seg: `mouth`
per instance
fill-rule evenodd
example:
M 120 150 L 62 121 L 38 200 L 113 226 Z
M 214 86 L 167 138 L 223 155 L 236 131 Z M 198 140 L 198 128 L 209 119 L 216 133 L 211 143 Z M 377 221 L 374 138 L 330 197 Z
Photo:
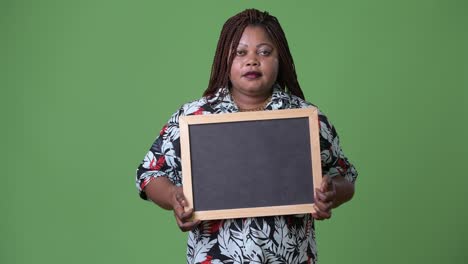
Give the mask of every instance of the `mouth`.
M 261 77 L 262 75 L 262 73 L 257 71 L 249 71 L 244 74 L 243 73 L 243 77 L 247 78 L 248 79 L 256 79 Z

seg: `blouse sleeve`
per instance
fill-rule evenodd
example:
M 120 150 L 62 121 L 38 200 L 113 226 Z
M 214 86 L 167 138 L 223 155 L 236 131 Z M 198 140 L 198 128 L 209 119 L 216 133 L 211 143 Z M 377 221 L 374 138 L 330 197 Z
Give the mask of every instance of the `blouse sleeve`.
M 328 175 L 331 177 L 338 176 L 342 176 L 346 178 L 350 182 L 354 183 L 356 179 L 358 174 L 355 168 L 348 160 L 344 154 L 341 148 L 338 135 L 333 125 L 329 122 L 327 117 L 321 113 L 319 113 L 320 141 L 321 154 L 322 168 L 322 175 Z
M 181 169 L 180 146 L 179 121 L 179 116 L 183 114 L 183 108 L 173 114 L 165 126 L 161 130 L 159 134 L 136 171 L 136 184 L 139 194 L 142 199 L 147 199 L 145 192 L 143 191 L 145 187 L 152 179 L 163 176 L 167 178 L 176 185 L 180 186 L 182 184 L 181 179 Z

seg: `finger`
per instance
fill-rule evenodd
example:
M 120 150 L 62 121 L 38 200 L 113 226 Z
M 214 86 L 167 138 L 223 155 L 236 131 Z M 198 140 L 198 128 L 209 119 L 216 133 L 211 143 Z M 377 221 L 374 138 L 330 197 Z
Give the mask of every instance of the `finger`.
M 189 213 L 189 216 L 186 215 L 185 209 L 188 205 L 188 204 L 182 191 L 180 187 L 177 187 L 175 194 L 175 199 L 173 208 L 177 215 L 180 219 L 186 219 L 184 218 L 190 217 L 191 213 Z
M 315 199 L 316 203 L 318 201 L 326 203 L 334 201 L 335 195 L 335 193 L 331 191 L 329 192 L 325 192 L 325 193 L 318 189 L 316 189 L 315 195 Z
M 324 193 L 318 188 L 316 188 L 314 194 L 314 199 L 316 200 L 320 200 L 320 196 L 321 198 L 320 194 Z
M 326 193 L 321 192 L 317 192 L 316 196 L 318 201 L 326 202 L 330 202 L 334 201 L 334 200 L 336 196 L 336 191 L 332 190 L 334 191 L 324 192 Z
M 320 190 L 324 191 L 324 188 L 326 188 L 328 178 L 329 177 L 325 175 L 325 176 L 322 177 L 322 181 L 320 186 Z
M 320 190 L 317 189 L 316 192 L 316 200 L 319 201 L 324 201 L 326 198 L 325 194 Z
M 186 210 L 184 208 L 181 204 L 177 204 L 177 202 L 173 209 L 174 213 L 174 214 L 176 217 L 177 218 L 183 222 L 187 222 L 192 216 L 194 211 L 193 208 Z
M 315 220 L 320 220 L 329 219 L 331 216 L 331 211 L 329 212 L 322 212 L 319 208 L 315 207 L 314 206 L 315 212 L 312 213 L 312 217 L 313 216 Z
M 183 212 L 180 218 L 181 220 L 185 222 L 186 221 L 190 219 L 192 217 L 193 213 L 193 209 L 189 209 L 189 210 Z
M 318 212 L 314 212 L 313 211 L 312 216 L 315 220 L 321 220 L 323 219 L 319 217 L 317 213 Z
M 316 208 L 319 213 L 319 214 L 324 213 L 329 214 L 331 211 L 333 203 L 329 202 L 328 203 L 324 202 L 317 201 L 314 203 L 314 207 Z
M 182 192 L 179 190 L 178 190 L 175 195 L 176 199 L 179 203 L 183 201 L 184 201 L 185 197 L 184 198 L 183 192 Z
M 177 216 L 178 215 L 175 215 L 176 221 L 178 226 L 180 230 L 184 232 L 187 231 L 187 227 L 185 225 L 184 227 L 184 222 L 181 221 Z
M 188 205 L 188 203 L 182 191 L 178 191 L 176 194 L 176 199 L 183 207 L 187 207 Z
M 179 202 L 175 202 L 174 206 L 173 207 L 174 214 L 178 217 L 176 218 L 183 219 L 184 217 L 184 212 L 185 214 L 184 208 Z
M 316 220 L 321 220 L 323 219 L 319 216 L 318 211 L 318 209 L 315 205 L 314 203 L 313 207 L 314 209 L 312 213 L 312 217 Z
M 331 202 L 327 202 L 317 201 L 314 203 L 317 208 L 321 211 L 323 212 L 327 212 L 331 210 L 332 208 L 333 203 Z
M 321 211 L 318 213 L 319 215 L 322 219 L 330 219 L 331 217 L 331 211 L 325 212 L 321 212 Z
M 323 194 L 325 198 L 325 201 L 333 201 L 336 197 L 336 190 L 332 189 L 334 190 L 327 191 L 329 192 L 323 193 Z
M 183 231 L 184 232 L 185 232 L 189 231 L 193 229 L 200 224 L 200 221 L 198 220 L 194 222 L 189 222 L 183 223 L 183 225 L 178 227 Z
M 319 207 L 315 205 L 317 220 L 329 219 L 331 216 L 331 210 L 327 211 L 322 211 Z
M 175 195 L 176 201 L 181 202 L 179 201 L 183 198 L 182 197 L 180 192 L 176 192 Z
M 192 221 L 187 221 L 185 222 L 180 219 L 176 216 L 176 221 L 181 231 L 185 232 L 188 231 L 192 230 L 195 227 L 200 224 L 200 220 Z
M 331 179 L 328 175 L 324 175 L 322 179 L 321 188 L 320 188 L 323 192 L 327 192 L 328 191 L 331 184 Z

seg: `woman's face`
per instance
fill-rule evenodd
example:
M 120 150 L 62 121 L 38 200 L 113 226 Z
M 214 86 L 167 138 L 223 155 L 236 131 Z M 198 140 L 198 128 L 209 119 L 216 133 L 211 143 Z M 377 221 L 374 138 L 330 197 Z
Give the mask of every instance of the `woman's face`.
M 236 51 L 236 55 L 233 61 L 229 75 L 232 87 L 235 91 L 249 96 L 264 95 L 271 92 L 271 89 L 277 78 L 278 70 L 279 66 L 277 50 L 264 28 L 260 26 L 247 26 L 243 33 Z

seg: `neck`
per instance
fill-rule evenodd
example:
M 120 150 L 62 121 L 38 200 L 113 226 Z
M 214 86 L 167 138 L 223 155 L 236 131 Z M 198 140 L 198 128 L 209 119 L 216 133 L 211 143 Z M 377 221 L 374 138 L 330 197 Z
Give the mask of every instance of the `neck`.
M 241 112 L 242 111 L 248 111 L 263 110 L 266 105 L 268 102 L 271 96 L 271 91 L 264 94 L 252 95 L 244 94 L 239 92 L 232 89 L 231 92 L 232 97 L 235 103 Z

